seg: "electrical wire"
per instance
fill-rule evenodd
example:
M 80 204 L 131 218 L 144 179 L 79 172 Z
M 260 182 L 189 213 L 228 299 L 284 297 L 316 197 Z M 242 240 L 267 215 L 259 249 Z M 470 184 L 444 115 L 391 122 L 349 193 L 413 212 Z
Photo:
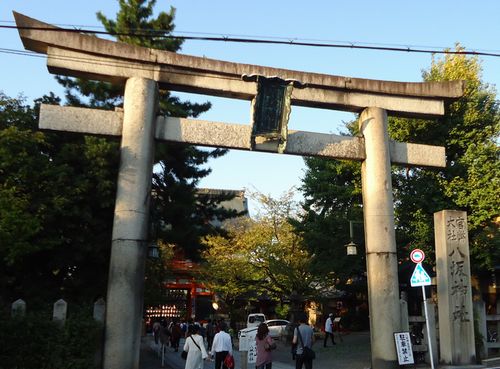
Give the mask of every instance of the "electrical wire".
M 38 53 L 24 50 L 11 49 L 7 48 L 0 48 L 0 53 L 9 54 L 20 55 L 24 56 L 28 56 L 44 58 L 47 56 Z
M 84 62 L 95 65 L 106 67 L 123 67 L 141 71 L 153 72 L 158 70 L 158 65 L 145 63 L 140 64 L 116 60 L 109 61 L 103 60 L 99 60 L 95 58 L 85 57 L 79 56 L 75 57 L 64 55 L 51 54 L 50 58 L 61 61 L 76 62 Z M 0 53 L 36 57 L 43 58 L 47 58 L 47 55 L 35 53 L 35 52 L 20 50 L 0 48 Z M 174 70 L 169 70 L 168 73 L 173 74 L 189 76 L 200 76 L 200 73 Z M 204 78 L 223 79 L 230 80 L 235 79 L 228 76 L 216 75 L 218 76 L 212 76 L 208 74 L 204 74 Z
M 394 45 L 378 46 L 375 44 L 366 44 L 342 42 L 321 42 L 317 40 L 313 42 L 305 42 L 308 40 L 265 37 L 259 38 L 255 38 L 261 36 L 247 37 L 240 37 L 231 35 L 217 36 L 187 36 L 179 35 L 177 36 L 164 34 L 168 31 L 149 30 L 138 32 L 115 32 L 101 31 L 79 28 L 63 28 L 41 27 L 23 27 L 4 25 L 0 25 L 0 28 L 21 30 L 25 29 L 52 32 L 60 32 L 85 33 L 99 35 L 106 35 L 118 37 L 135 37 L 156 38 L 197 41 L 226 42 L 253 44 L 275 44 L 295 46 L 330 48 L 359 49 L 363 50 L 397 52 L 438 54 L 500 57 L 500 52 L 487 51 L 459 50 L 443 49 L 409 46 Z

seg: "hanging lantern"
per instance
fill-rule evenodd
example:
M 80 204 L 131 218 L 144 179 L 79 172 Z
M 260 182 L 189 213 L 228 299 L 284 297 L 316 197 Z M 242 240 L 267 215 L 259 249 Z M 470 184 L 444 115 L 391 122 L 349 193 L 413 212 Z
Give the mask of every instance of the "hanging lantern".
M 357 255 L 357 245 L 351 240 L 346 246 L 345 244 L 347 255 Z
M 159 257 L 159 249 L 157 244 L 155 243 L 151 243 L 148 247 L 148 257 L 151 259 L 158 259 Z

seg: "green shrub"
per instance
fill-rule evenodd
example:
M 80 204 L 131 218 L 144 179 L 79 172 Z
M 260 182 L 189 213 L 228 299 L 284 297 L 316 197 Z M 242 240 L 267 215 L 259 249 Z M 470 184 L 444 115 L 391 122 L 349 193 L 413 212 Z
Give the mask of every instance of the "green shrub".
M 20 316 L 12 317 L 4 312 L 0 313 L 0 369 L 84 369 L 95 368 L 95 354 L 101 342 L 102 326 L 93 320 L 90 309 L 75 308 L 74 311 L 70 311 L 64 327 L 51 321 L 51 314 L 47 312 L 28 312 L 25 317 Z

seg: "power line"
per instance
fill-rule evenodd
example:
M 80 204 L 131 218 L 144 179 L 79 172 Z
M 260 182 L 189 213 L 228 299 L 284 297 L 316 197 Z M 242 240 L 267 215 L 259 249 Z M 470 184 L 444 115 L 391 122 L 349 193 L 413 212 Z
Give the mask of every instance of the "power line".
M 413 48 L 446 49 L 451 48 L 447 46 L 403 44 L 379 43 L 360 41 L 352 41 L 325 39 L 278 36 L 260 35 L 237 34 L 194 31 L 189 31 L 175 30 L 177 31 L 167 31 L 172 33 L 174 32 L 178 35 L 172 35 L 169 37 L 180 38 L 184 38 L 183 34 L 192 35 L 200 35 L 219 36 L 219 38 L 226 39 L 230 37 L 235 38 L 280 40 L 284 40 L 289 43 L 292 42 L 303 42 L 307 41 L 317 43 L 338 43 L 342 45 L 361 45 L 387 47 L 398 47 L 407 50 L 408 47 Z M 53 24 L 61 28 L 70 27 L 70 31 L 88 28 L 101 29 L 105 30 L 105 26 L 87 25 L 61 24 Z M 141 32 L 151 33 L 163 33 L 168 32 L 145 28 L 140 29 L 130 28 L 130 32 L 134 34 L 141 34 Z M 474 49 L 474 51 L 481 52 L 500 53 L 500 50 L 478 49 Z M 6 23 L 15 25 L 15 21 L 0 20 L 0 23 Z M 107 32 L 103 32 L 103 34 L 110 34 Z M 17 28 L 13 26 L 12 28 Z
M 19 55 L 26 56 L 38 57 L 45 58 L 45 55 L 44 55 L 34 52 L 23 50 L 12 49 L 4 48 L 0 48 L 0 53 L 9 54 Z
M 395 45 L 377 46 L 377 44 L 363 44 L 350 42 L 320 42 L 320 40 L 313 40 L 306 42 L 308 40 L 265 37 L 254 36 L 253 38 L 244 36 L 240 37 L 232 35 L 214 36 L 189 36 L 179 35 L 177 36 L 165 34 L 167 31 L 150 30 L 138 32 L 115 32 L 99 31 L 81 28 L 62 28 L 40 27 L 20 27 L 16 26 L 0 25 L 0 28 L 23 30 L 23 29 L 53 32 L 88 33 L 90 34 L 128 37 L 158 38 L 197 41 L 225 42 L 254 44 L 268 44 L 298 46 L 313 47 L 354 49 L 378 51 L 415 53 L 482 56 L 500 57 L 500 52 L 489 51 L 457 50 L 407 46 Z
M 50 57 L 56 60 L 72 62 L 85 62 L 93 65 L 97 65 L 105 67 L 126 67 L 134 70 L 152 72 L 157 70 L 157 68 L 154 64 L 148 63 L 131 65 L 130 62 L 115 60 L 99 60 L 95 58 L 78 56 L 79 57 L 74 57 L 70 56 L 54 54 Z M 45 55 L 29 51 L 1 48 L 0 49 L 0 53 L 44 58 L 48 57 Z M 169 71 L 170 74 L 184 75 L 189 76 L 199 76 L 199 73 L 186 71 Z M 224 79 L 231 80 L 232 77 L 203 75 L 205 78 Z

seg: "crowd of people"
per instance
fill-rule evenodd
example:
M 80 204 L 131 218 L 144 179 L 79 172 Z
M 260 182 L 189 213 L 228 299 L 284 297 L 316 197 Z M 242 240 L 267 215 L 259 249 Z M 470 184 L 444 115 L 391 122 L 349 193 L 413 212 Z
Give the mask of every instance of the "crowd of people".
M 161 344 L 165 346 L 173 348 L 174 352 L 179 352 L 180 338 L 185 337 L 184 345 L 182 349 L 186 354 L 186 362 L 185 369 L 203 369 L 203 360 L 210 360 L 215 362 L 215 369 L 228 369 L 224 362 L 227 355 L 232 355 L 232 339 L 228 332 L 228 324 L 222 320 L 209 320 L 205 323 L 198 321 L 191 320 L 183 322 L 175 319 L 164 319 L 155 321 L 152 325 L 152 330 L 154 338 L 156 344 Z
M 233 356 L 233 345 L 232 338 L 228 331 L 228 324 L 222 320 L 209 320 L 205 323 L 191 320 L 186 322 L 181 322 L 175 319 L 169 320 L 165 319 L 153 322 L 152 327 L 155 343 L 171 347 L 175 352 L 179 352 L 180 338 L 185 338 L 184 345 L 182 349 L 185 353 L 185 369 L 203 369 L 203 360 L 214 361 L 214 369 L 232 369 L 226 362 L 227 356 Z M 312 369 L 313 360 L 315 355 L 312 346 L 314 342 L 314 330 L 307 323 L 307 315 L 304 313 L 298 317 L 298 325 L 293 326 L 292 351 L 292 356 L 295 361 L 296 369 Z M 269 332 L 268 324 L 261 323 L 257 329 L 255 340 L 256 346 L 256 369 L 272 369 L 273 357 L 272 353 L 277 347 Z M 323 344 L 326 348 L 329 338 L 335 346 L 334 334 L 335 326 L 333 314 L 329 314 L 324 326 L 325 335 Z

